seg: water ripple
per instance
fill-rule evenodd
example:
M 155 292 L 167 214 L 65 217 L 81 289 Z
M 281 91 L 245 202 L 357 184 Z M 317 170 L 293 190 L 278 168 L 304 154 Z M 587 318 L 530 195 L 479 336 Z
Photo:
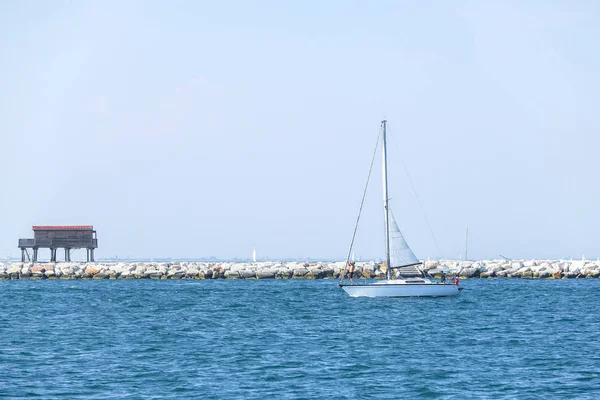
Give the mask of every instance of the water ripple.
M 600 280 L 465 280 L 466 289 L 459 297 L 435 299 L 350 299 L 330 281 L 37 281 L 0 281 L 0 398 L 40 397 L 46 399 L 142 398 L 267 399 L 382 399 L 415 398 L 450 399 L 479 398 L 600 398 L 600 318 L 596 310 L 600 295 Z

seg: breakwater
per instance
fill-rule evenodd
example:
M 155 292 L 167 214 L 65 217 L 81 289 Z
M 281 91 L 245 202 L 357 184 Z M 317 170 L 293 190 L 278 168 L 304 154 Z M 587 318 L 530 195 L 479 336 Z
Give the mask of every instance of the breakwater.
M 85 263 L 69 262 L 47 263 L 15 262 L 11 263 L 0 263 L 0 279 L 164 279 L 339 279 L 345 262 L 320 262 L 316 263 L 288 262 L 227 263 L 191 262 L 153 262 Z M 536 279 L 585 278 L 600 278 L 600 261 L 530 260 L 490 260 L 474 261 L 428 260 L 420 267 L 434 277 L 439 277 L 443 270 L 446 275 L 464 278 L 531 278 Z M 384 279 L 387 267 L 383 264 L 372 262 L 357 262 L 354 274 L 355 279 Z

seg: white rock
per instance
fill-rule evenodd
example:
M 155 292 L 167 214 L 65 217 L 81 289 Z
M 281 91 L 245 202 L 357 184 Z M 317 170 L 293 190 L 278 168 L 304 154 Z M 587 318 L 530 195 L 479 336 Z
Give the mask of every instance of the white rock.
M 200 270 L 194 267 L 191 267 L 190 269 L 189 267 L 185 273 L 185 275 L 188 277 L 194 277 L 199 276 L 200 272 Z
M 511 263 L 511 267 L 510 269 L 514 271 L 518 271 L 520 269 L 524 266 L 522 262 L 518 261 L 517 262 L 513 262 Z
M 275 278 L 276 274 L 275 270 L 273 269 L 268 268 L 265 268 L 257 270 L 256 274 L 256 278 L 261 279 L 271 279 Z
M 302 277 L 307 275 L 309 271 L 307 268 L 301 267 L 295 267 L 297 268 L 293 269 L 293 276 L 300 276 Z
M 225 278 L 230 279 L 235 279 L 240 277 L 240 275 L 238 271 L 225 270 L 224 275 Z
M 254 270 L 250 269 L 246 269 L 239 271 L 240 278 L 246 279 L 256 278 L 256 273 Z
M 21 266 L 17 264 L 13 264 L 7 269 L 7 273 L 12 274 L 16 274 L 20 273 L 21 269 Z

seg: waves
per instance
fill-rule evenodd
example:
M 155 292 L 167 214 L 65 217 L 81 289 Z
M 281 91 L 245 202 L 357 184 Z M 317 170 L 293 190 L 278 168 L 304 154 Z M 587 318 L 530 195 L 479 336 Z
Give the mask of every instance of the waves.
M 597 339 L 600 323 L 596 308 L 600 295 L 600 280 L 504 280 L 463 280 L 465 289 L 459 297 L 427 299 L 348 298 L 333 281 L 265 280 L 157 281 L 153 280 L 93 281 L 0 281 L 0 299 L 3 309 L 0 315 L 0 397 L 85 398 L 212 398 L 266 399 L 305 398 L 501 398 L 560 397 L 597 398 L 600 394 L 600 344 Z

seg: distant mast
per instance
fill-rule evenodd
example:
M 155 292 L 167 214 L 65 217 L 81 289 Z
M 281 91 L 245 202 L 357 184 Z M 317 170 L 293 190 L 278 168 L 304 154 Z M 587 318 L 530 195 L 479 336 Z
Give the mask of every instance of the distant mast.
M 465 249 L 465 261 L 468 261 L 468 225 L 466 228 Z
M 257 258 L 256 260 L 256 250 L 254 246 L 252 257 L 254 263 L 255 261 L 256 263 Z

